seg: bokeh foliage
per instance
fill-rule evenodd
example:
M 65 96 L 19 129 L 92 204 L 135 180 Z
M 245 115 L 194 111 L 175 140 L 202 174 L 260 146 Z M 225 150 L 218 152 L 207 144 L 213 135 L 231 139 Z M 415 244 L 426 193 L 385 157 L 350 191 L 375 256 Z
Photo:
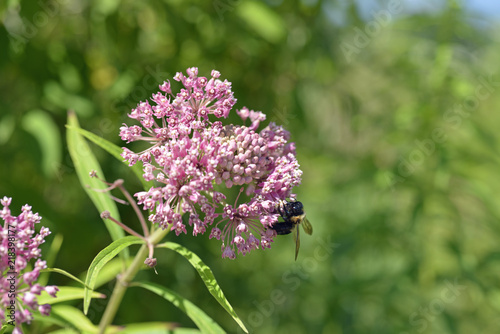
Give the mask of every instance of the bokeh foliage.
M 495 106 L 500 105 L 499 43 L 494 25 L 475 24 L 483 19 L 464 10 L 459 2 L 449 1 L 445 6 L 427 13 L 409 12 L 401 0 L 402 12 L 376 20 L 376 14 L 361 15 L 363 6 L 352 2 L 320 1 L 252 1 L 242 0 L 188 1 L 75 0 L 31 1 L 8 0 L 0 5 L 2 21 L 0 36 L 0 195 L 13 196 L 13 207 L 30 203 L 53 233 L 65 236 L 56 266 L 78 275 L 85 270 L 97 252 L 111 242 L 100 217 L 79 183 L 66 147 L 64 126 L 69 108 L 77 113 L 82 127 L 120 145 L 118 130 L 130 109 L 157 90 L 157 84 L 192 65 L 207 75 L 215 68 L 232 83 L 239 109 L 244 106 L 267 113 L 269 120 L 286 125 L 292 134 L 304 173 L 303 184 L 296 190 L 316 231 L 312 237 L 303 236 L 299 260 L 294 263 L 292 238 L 279 238 L 270 250 L 255 252 L 234 261 L 220 260 L 220 244 L 203 236 L 167 236 L 195 252 L 211 267 L 224 292 L 253 333 L 497 333 L 500 323 L 500 242 L 499 116 Z M 145 271 L 140 278 L 160 282 L 194 302 L 231 333 L 237 326 L 212 298 L 188 262 L 171 252 L 158 250 L 158 275 Z M 162 320 L 192 325 L 186 317 L 157 296 L 133 289 L 128 292 L 115 323 Z M 141 189 L 131 172 L 95 146 L 107 180 L 124 178 L 130 191 Z M 92 320 L 97 323 L 105 302 L 98 299 L 91 310 Z M 139 227 L 130 208 L 122 207 L 122 217 L 130 217 L 129 225 Z M 389 9 L 387 2 L 380 2 L 374 13 Z M 63 278 L 53 276 L 54 283 L 67 283 Z M 109 295 L 112 286 L 105 286 L 100 291 Z M 346 45 L 357 52 L 346 55 Z

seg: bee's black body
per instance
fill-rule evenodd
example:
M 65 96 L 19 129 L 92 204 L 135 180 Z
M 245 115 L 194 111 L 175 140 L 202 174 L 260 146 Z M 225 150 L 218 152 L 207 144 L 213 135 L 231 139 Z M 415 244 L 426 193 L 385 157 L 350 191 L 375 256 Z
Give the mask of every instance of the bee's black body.
M 288 234 L 292 232 L 296 225 L 302 221 L 305 215 L 302 202 L 296 201 L 294 202 L 286 202 L 278 208 L 278 212 L 279 212 L 284 221 L 273 224 L 271 229 L 275 230 L 278 235 L 284 235 Z
M 281 216 L 284 222 L 276 222 L 269 228 L 276 231 L 277 235 L 286 235 L 294 232 L 294 239 L 296 244 L 295 251 L 295 260 L 297 260 L 298 253 L 300 246 L 300 242 L 299 229 L 297 225 L 301 225 L 306 233 L 310 235 L 312 234 L 312 227 L 307 218 L 306 217 L 303 207 L 303 204 L 298 201 L 294 200 L 290 202 L 284 201 L 280 201 L 277 210 Z

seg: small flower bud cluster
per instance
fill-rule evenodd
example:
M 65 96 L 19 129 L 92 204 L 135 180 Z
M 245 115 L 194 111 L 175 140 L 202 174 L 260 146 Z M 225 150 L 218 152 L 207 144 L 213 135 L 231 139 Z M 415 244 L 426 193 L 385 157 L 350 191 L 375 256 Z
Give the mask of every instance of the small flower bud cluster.
M 211 227 L 210 237 L 222 240 L 222 257 L 235 258 L 237 252 L 244 255 L 253 249 L 269 247 L 275 235 L 274 231 L 267 228 L 278 220 L 277 207 L 279 202 L 292 196 L 292 189 L 301 182 L 301 172 L 295 156 L 294 144 L 288 142 L 291 134 L 282 127 L 272 123 L 258 132 L 259 123 L 265 120 L 265 114 L 245 108 L 236 111 L 243 121 L 249 119 L 252 125 L 223 125 L 220 119 L 226 118 L 236 102 L 230 82 L 219 80 L 220 72 L 213 70 L 210 79 L 199 77 L 197 68 L 189 68 L 186 75 L 178 72 L 173 79 L 180 82 L 185 86 L 174 96 L 169 80 L 160 85 L 161 92 L 152 95 L 153 106 L 148 101 L 139 103 L 129 116 L 142 125 L 121 126 L 120 137 L 127 142 L 141 141 L 149 143 L 146 149 L 137 153 L 125 147 L 122 155 L 132 166 L 139 161 L 143 162 L 144 178 L 149 181 L 154 180 L 158 185 L 146 191 L 137 193 L 138 203 L 151 212 L 149 220 L 164 228 L 170 227 L 177 235 L 188 232 L 182 220 L 182 214 L 189 213 L 188 224 L 192 227 L 193 235 L 202 234 Z M 213 187 L 221 183 L 227 188 L 237 187 L 244 189 L 250 200 L 246 203 L 230 205 L 226 203 L 225 191 Z
M 56 286 L 42 286 L 36 282 L 42 269 L 46 269 L 46 262 L 40 259 L 41 253 L 39 247 L 50 233 L 48 228 L 42 227 L 39 233 L 35 235 L 35 224 L 39 223 L 41 218 L 37 213 L 33 213 L 30 206 L 26 205 L 22 207 L 22 213 L 18 216 L 12 216 L 9 208 L 12 198 L 4 197 L 0 201 L 3 207 L 0 213 L 0 217 L 4 222 L 0 227 L 0 270 L 1 274 L 0 281 L 0 318 L 3 323 L 14 323 L 16 326 L 13 333 L 22 333 L 21 323 L 29 323 L 33 319 L 32 312 L 37 310 L 43 315 L 49 315 L 51 308 L 49 304 L 39 305 L 36 298 L 44 291 L 55 298 L 58 289 Z M 33 269 L 27 270 L 29 262 L 36 258 Z

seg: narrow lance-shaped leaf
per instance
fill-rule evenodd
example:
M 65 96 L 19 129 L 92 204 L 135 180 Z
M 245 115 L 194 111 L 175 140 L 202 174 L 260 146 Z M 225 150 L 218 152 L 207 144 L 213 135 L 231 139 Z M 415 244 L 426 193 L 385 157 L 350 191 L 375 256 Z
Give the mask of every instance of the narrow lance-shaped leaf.
M 98 136 L 91 132 L 80 128 L 79 127 L 67 126 L 68 129 L 74 130 L 106 151 L 116 158 L 118 160 L 129 166 L 128 162 L 124 160 L 121 154 L 124 151 L 120 147 L 103 138 Z M 149 189 L 155 184 L 151 181 L 146 181 L 143 177 L 142 163 L 140 161 L 134 165 L 130 167 L 136 175 L 142 184 L 145 190 Z
M 50 331 L 51 334 L 56 333 L 61 334 L 83 334 L 75 328 L 69 323 L 62 318 L 58 316 L 51 312 L 51 316 L 44 316 L 37 312 L 32 314 L 33 318 L 36 322 L 43 323 L 45 327 L 52 326 L 56 326 L 62 329 Z
M 68 129 L 67 134 L 68 148 L 81 184 L 100 213 L 106 210 L 110 212 L 111 216 L 120 221 L 120 217 L 115 202 L 105 193 L 95 191 L 92 189 L 102 189 L 107 188 L 105 184 L 95 178 L 90 178 L 89 173 L 94 169 L 101 178 L 105 177 L 97 160 L 84 139 L 74 128 L 79 128 L 79 124 L 75 114 L 72 112 L 68 112 L 68 122 L 72 129 Z M 117 240 L 125 236 L 124 231 L 116 224 L 109 220 L 103 219 L 104 222 L 113 240 Z M 128 251 L 122 254 L 124 259 L 128 258 Z
M 24 115 L 22 121 L 22 125 L 25 130 L 35 137 L 38 142 L 42 155 L 41 168 L 45 175 L 50 177 L 54 177 L 56 172 L 55 166 L 59 166 L 61 161 L 62 144 L 60 133 L 56 124 L 47 112 L 40 110 L 33 110 Z
M 141 287 L 158 295 L 171 302 L 175 306 L 185 313 L 196 325 L 202 333 L 208 334 L 225 333 L 225 332 L 217 323 L 191 302 L 169 289 L 157 284 L 148 282 L 135 282 L 130 285 L 133 286 Z
M 107 263 L 100 271 L 96 281 L 94 285 L 94 290 L 105 284 L 115 279 L 123 270 L 123 262 L 120 258 L 115 258 Z M 127 268 L 132 264 L 133 260 L 132 257 L 126 261 L 125 266 Z M 87 272 L 83 272 L 83 276 L 86 276 Z
M 218 284 L 210 268 L 194 253 L 179 244 L 171 242 L 167 242 L 156 246 L 170 249 L 175 251 L 187 259 L 197 271 L 208 289 L 208 290 L 221 305 L 231 316 L 246 333 L 248 333 L 248 331 L 243 323 L 234 310 L 229 302 L 224 295 L 223 291 Z
M 49 295 L 43 290 L 41 294 L 38 298 L 38 304 L 42 305 L 45 304 L 55 304 L 71 300 L 79 299 L 83 299 L 84 295 L 84 288 L 67 286 L 61 286 L 57 293 L 57 297 L 55 298 Z M 92 298 L 105 298 L 105 295 L 97 292 L 92 292 Z
M 70 278 L 79 283 L 83 286 L 85 286 L 85 283 L 73 275 L 64 270 L 57 268 L 48 268 L 41 270 L 42 274 L 44 272 L 53 272 L 61 274 L 69 278 Z
M 57 305 L 52 308 L 51 313 L 51 317 L 55 317 L 64 322 L 77 329 L 81 333 L 97 333 L 98 331 L 97 327 L 79 310 L 73 306 L 65 305 Z
M 90 266 L 88 270 L 85 282 L 84 310 L 84 313 L 87 314 L 91 299 L 91 290 L 89 289 L 94 289 L 95 284 L 99 273 L 103 266 L 116 256 L 118 253 L 127 247 L 134 244 L 140 244 L 145 243 L 143 239 L 133 236 L 128 236 L 116 241 L 115 241 L 105 248 L 95 257 Z
M 136 323 L 121 325 L 119 333 L 122 334 L 149 334 L 153 333 L 156 334 L 176 334 L 175 329 L 179 328 L 177 323 L 167 322 L 142 322 L 140 323 Z M 178 334 L 188 334 L 193 332 L 189 331 L 184 330 Z M 197 330 L 192 330 L 199 334 L 201 333 Z
M 49 268 L 53 266 L 58 253 L 61 247 L 63 239 L 63 235 L 61 234 L 56 234 L 52 240 L 47 256 L 45 258 L 46 260 L 46 264 Z M 44 270 L 42 272 L 44 273 L 39 276 L 38 283 L 43 286 L 47 285 L 48 279 L 49 281 L 50 270 Z M 66 273 L 70 276 L 72 274 Z
M 51 334 L 81 334 L 78 331 L 70 328 L 61 328 L 61 329 L 53 331 L 51 331 Z

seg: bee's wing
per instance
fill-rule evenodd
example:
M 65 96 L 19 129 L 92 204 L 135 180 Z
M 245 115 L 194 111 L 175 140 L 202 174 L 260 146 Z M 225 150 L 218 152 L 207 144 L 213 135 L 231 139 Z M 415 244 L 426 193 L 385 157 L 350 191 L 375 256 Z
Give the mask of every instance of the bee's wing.
M 310 235 L 312 234 L 313 230 L 312 226 L 309 221 L 305 216 L 301 224 L 305 232 L 306 233 Z
M 295 257 L 295 262 L 297 259 L 300 246 L 300 238 L 299 229 L 297 226 L 294 230 L 293 237 L 294 235 L 294 240 L 296 244 Z

